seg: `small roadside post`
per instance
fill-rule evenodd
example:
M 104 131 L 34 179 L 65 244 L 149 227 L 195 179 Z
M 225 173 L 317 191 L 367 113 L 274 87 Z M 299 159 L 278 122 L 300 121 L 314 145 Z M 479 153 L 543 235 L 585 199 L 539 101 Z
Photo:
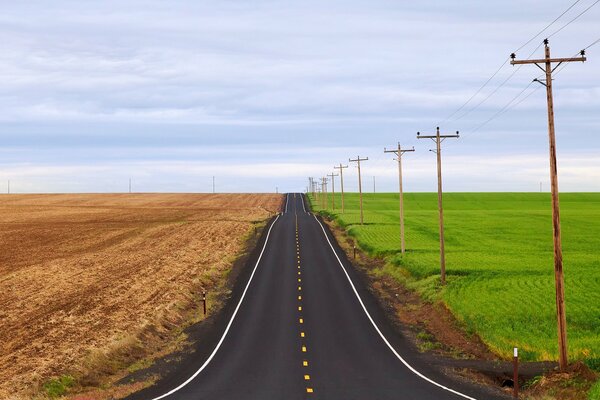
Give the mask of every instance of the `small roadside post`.
M 355 260 L 356 258 L 356 245 L 353 245 L 353 256 Z
M 519 367 L 518 354 L 518 348 L 516 347 L 514 348 L 513 365 L 513 397 L 518 399 L 519 395 L 519 375 L 518 371 Z
M 207 312 L 206 299 L 206 290 L 203 290 L 202 294 L 203 296 L 203 300 L 202 298 L 203 304 L 203 311 L 205 317 Z

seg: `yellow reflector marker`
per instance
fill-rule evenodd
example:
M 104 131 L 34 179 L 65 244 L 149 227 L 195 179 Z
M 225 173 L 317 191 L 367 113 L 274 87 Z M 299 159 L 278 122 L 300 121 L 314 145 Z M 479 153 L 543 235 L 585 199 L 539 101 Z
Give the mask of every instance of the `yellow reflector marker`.
M 300 318 L 299 320 L 300 324 L 303 324 L 303 318 Z
M 307 350 L 306 346 L 302 346 L 302 352 L 307 352 Z
M 306 389 L 307 393 L 313 393 L 313 389 L 312 388 L 308 388 Z
M 306 380 L 310 380 L 310 376 L 308 375 L 304 375 L 304 379 Z
M 308 361 L 303 361 L 303 365 L 304 367 L 308 367 Z

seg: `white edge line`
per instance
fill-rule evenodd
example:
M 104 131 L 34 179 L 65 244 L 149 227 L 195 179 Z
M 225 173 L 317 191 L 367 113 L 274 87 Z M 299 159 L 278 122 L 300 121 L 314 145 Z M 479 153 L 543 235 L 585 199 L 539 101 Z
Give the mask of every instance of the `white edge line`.
M 187 385 L 199 375 L 208 365 L 216 354 L 223 342 L 234 320 L 243 301 L 260 262 L 264 253 L 273 227 L 279 218 L 279 214 L 271 225 L 267 234 L 264 245 L 246 286 L 228 324 L 220 340 L 211 354 L 204 363 L 193 375 L 180 385 L 168 392 L 158 397 L 153 398 L 152 400 L 159 400 L 171 395 L 178 391 Z
M 402 358 L 382 333 L 367 310 L 351 279 L 333 246 L 321 222 L 314 216 L 316 220 L 319 224 L 338 262 L 346 276 L 351 286 L 365 313 L 373 326 L 379 335 L 388 347 L 401 362 L 412 372 L 421 378 L 434 385 L 454 394 L 469 400 L 478 400 L 474 398 L 454 390 L 436 382 L 422 374 L 410 365 L 407 361 Z
M 306 210 L 304 202 L 305 199 L 303 194 L 301 194 L 301 199 L 303 207 L 304 212 L 306 213 Z

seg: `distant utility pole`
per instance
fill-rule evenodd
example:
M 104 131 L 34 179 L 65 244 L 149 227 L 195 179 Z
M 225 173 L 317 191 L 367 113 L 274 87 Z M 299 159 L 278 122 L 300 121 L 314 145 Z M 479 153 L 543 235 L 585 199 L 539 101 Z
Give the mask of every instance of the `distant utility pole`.
M 436 150 L 434 151 L 437 155 L 437 164 L 438 186 L 438 198 L 439 222 L 440 257 L 441 279 L 442 286 L 446 284 L 445 252 L 444 230 L 443 215 L 442 188 L 441 159 L 441 143 L 447 138 L 459 138 L 459 134 L 458 130 L 455 135 L 440 135 L 439 126 L 436 129 L 436 135 L 421 136 L 419 131 L 417 134 L 417 139 L 432 139 L 436 144 Z
M 7 185 L 7 194 L 10 194 L 10 180 L 8 180 Z
M 214 194 L 216 193 L 215 184 L 215 176 L 213 176 L 212 179 L 212 193 Z
M 132 191 L 131 178 L 129 178 L 129 193 L 133 192 Z
M 278 187 L 276 187 L 276 194 L 278 194 Z
M 540 182 L 540 193 L 542 193 L 542 182 Z
M 399 141 L 397 149 L 390 150 L 384 149 L 384 153 L 392 153 L 396 154 L 398 163 L 399 185 L 399 199 L 400 221 L 401 250 L 401 254 L 405 254 L 405 240 L 404 217 L 403 191 L 402 168 L 402 157 L 405 152 L 415 152 L 414 147 L 411 149 L 402 149 Z
M 376 191 L 376 178 L 377 177 L 373 176 L 373 192 L 375 195 Z
M 322 194 L 321 199 L 322 208 L 325 209 L 329 208 L 328 207 L 327 190 L 327 184 L 328 180 L 327 177 L 322 177 L 321 179 L 322 191 L 321 189 Z
M 332 210 L 335 210 L 335 183 L 334 179 L 337 175 L 338 176 L 340 175 L 338 174 L 331 173 L 333 174 L 328 174 L 329 177 L 331 177 L 332 191 Z
M 561 371 L 565 371 L 568 365 L 567 338 L 566 316 L 565 312 L 564 295 L 564 281 L 561 236 L 559 196 L 556 153 L 553 95 L 552 88 L 552 73 L 562 64 L 568 62 L 582 62 L 586 61 L 585 52 L 583 49 L 580 53 L 581 57 L 571 58 L 551 58 L 548 39 L 544 39 L 545 51 L 545 59 L 516 60 L 516 54 L 511 54 L 511 65 L 528 64 L 534 64 L 545 72 L 545 80 L 534 80 L 545 86 L 547 90 L 547 104 L 549 139 L 550 165 L 550 169 L 552 204 L 553 233 L 554 255 L 555 279 L 559 356 L 559 363 Z M 539 65 L 544 63 L 544 68 Z M 552 64 L 557 64 L 553 68 Z
M 342 215 L 344 212 L 344 193 L 343 174 L 343 169 L 348 168 L 348 166 L 343 166 L 340 162 L 339 166 L 334 166 L 334 169 L 339 169 L 339 173 L 341 186 L 341 197 Z
M 369 157 L 361 159 L 360 156 L 357 156 L 357 159 L 349 159 L 349 162 L 357 162 L 358 170 L 359 189 L 360 209 L 360 224 L 363 225 L 363 205 L 362 188 L 361 173 L 360 162 L 363 161 L 367 161 Z

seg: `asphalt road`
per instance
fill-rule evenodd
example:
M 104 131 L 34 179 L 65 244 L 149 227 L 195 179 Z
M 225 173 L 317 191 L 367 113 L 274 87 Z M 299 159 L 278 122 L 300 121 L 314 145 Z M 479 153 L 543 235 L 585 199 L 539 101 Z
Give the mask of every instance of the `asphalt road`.
M 305 200 L 301 194 L 289 194 L 285 212 L 274 221 L 259 244 L 254 261 L 238 286 L 212 338 L 203 343 L 195 355 L 153 386 L 130 397 L 131 400 L 148 399 L 216 399 L 220 400 L 321 399 L 333 400 L 368 399 L 404 399 L 433 400 L 456 399 L 505 399 L 479 386 L 456 381 L 436 370 L 399 334 L 391 327 L 382 311 L 328 231 L 313 215 L 305 211 Z

